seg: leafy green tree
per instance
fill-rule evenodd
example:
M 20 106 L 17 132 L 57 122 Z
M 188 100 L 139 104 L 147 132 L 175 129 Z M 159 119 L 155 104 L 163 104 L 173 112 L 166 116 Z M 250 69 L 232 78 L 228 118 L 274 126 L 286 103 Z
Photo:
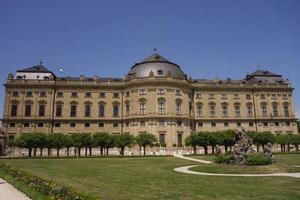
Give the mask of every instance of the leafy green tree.
M 110 137 L 109 133 L 103 132 L 99 132 L 101 133 L 96 133 L 93 135 L 94 141 L 96 147 L 99 147 L 101 157 L 102 155 L 103 157 L 103 151 L 104 149 L 107 145 L 110 139 Z
M 81 155 L 81 151 L 82 147 L 84 147 L 83 141 L 82 139 L 82 135 L 84 134 L 76 133 L 71 135 L 71 140 L 73 145 L 75 149 L 75 151 L 77 151 L 79 158 Z M 75 154 L 76 156 L 76 153 Z
M 128 133 L 122 133 L 124 134 L 119 134 L 115 136 L 116 141 L 116 145 L 121 151 L 121 155 L 124 156 L 124 151 L 126 146 L 131 146 L 134 142 L 134 137 Z
M 203 147 L 205 152 L 205 156 L 206 155 L 208 154 L 209 138 L 210 133 L 206 132 L 199 132 L 198 135 L 198 145 Z
M 153 143 L 157 141 L 156 137 L 152 134 L 148 133 L 142 133 L 137 136 L 136 136 L 135 140 L 136 142 L 139 146 L 139 147 L 143 147 L 144 153 L 144 157 L 146 154 L 146 146 L 150 146 L 155 144 Z M 141 148 L 140 149 L 140 156 L 141 154 Z
M 51 138 L 52 146 L 52 147 L 56 149 L 57 155 L 57 157 L 59 157 L 59 153 L 60 149 L 62 149 L 65 145 L 65 138 L 66 138 L 63 133 L 52 133 L 54 134 L 50 134 L 49 137 Z
M 64 138 L 65 144 L 64 145 L 67 149 L 67 155 L 69 158 L 70 154 L 70 149 L 73 145 L 71 138 L 69 135 L 64 135 L 65 139 Z
M 286 150 L 285 147 L 286 143 L 287 145 L 286 135 L 278 134 L 275 136 L 275 140 L 277 144 L 280 144 L 281 150 L 281 152 L 284 152 Z
M 216 145 L 221 144 L 222 144 L 222 139 L 219 133 L 217 132 L 211 132 L 209 133 L 208 134 L 208 142 L 209 144 L 212 148 L 212 154 L 214 154 Z
M 291 143 L 295 146 L 295 150 L 298 151 L 299 151 L 300 139 L 300 134 L 294 134 L 296 135 L 291 135 Z
M 185 145 L 188 146 L 192 146 L 193 148 L 193 154 L 196 154 L 196 151 L 198 143 L 198 134 L 194 133 L 185 138 Z
M 39 138 L 37 140 L 37 146 L 40 150 L 40 156 L 43 156 L 43 149 L 46 147 L 47 139 L 48 136 L 47 135 L 43 133 L 38 133 L 40 134 L 36 134 L 35 137 Z
M 232 145 L 233 146 L 235 142 L 235 134 L 234 130 L 224 130 L 226 131 L 222 131 L 219 133 L 221 141 L 221 144 L 224 145 L 225 149 L 225 152 L 228 152 L 228 146 L 231 150 Z
M 109 138 L 108 136 L 107 142 L 104 146 L 104 147 L 106 150 L 106 155 L 110 154 L 109 153 L 109 149 L 115 147 L 116 146 L 116 142 L 115 135 L 113 135 L 109 134 Z
M 32 149 L 34 148 L 36 140 L 35 137 L 36 136 L 32 133 L 25 133 L 21 135 L 17 140 L 18 147 L 23 148 L 27 148 L 28 150 L 28 156 L 31 157 L 32 155 Z
M 93 137 L 89 134 L 84 133 L 83 135 L 82 133 L 82 139 L 83 145 L 85 148 L 85 156 L 87 156 L 87 152 L 89 148 L 89 154 L 91 157 L 92 153 L 92 148 L 94 145 Z
M 300 120 L 297 120 L 298 133 L 300 133 Z

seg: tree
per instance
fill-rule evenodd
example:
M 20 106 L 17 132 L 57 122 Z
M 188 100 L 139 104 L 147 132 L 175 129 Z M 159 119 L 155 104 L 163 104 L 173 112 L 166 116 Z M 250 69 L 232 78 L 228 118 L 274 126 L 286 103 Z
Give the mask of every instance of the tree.
M 298 133 L 300 133 L 300 120 L 297 120 Z
M 155 144 L 153 143 L 157 141 L 157 140 L 153 134 L 147 133 L 142 133 L 138 135 L 135 139 L 136 142 L 140 147 L 143 147 L 144 153 L 144 157 L 146 154 L 146 146 L 150 146 Z M 140 155 L 141 153 L 141 148 L 140 149 Z
M 209 144 L 212 148 L 212 154 L 214 154 L 215 146 L 222 143 L 220 135 L 218 132 L 211 132 L 209 133 L 208 134 L 208 142 Z
M 103 157 L 103 150 L 107 145 L 110 139 L 110 137 L 109 133 L 101 132 L 100 133 L 96 133 L 93 135 L 95 146 L 99 147 L 101 157 L 102 155 Z
M 67 149 L 67 155 L 69 158 L 70 154 L 69 155 L 70 151 L 69 151 L 72 146 L 73 146 L 71 138 L 69 135 L 64 135 L 65 139 L 64 138 L 65 144 L 64 145 Z
M 277 134 L 275 137 L 275 140 L 277 144 L 280 144 L 281 150 L 281 152 L 284 152 L 285 150 L 285 145 L 287 144 L 286 135 Z
M 185 145 L 188 146 L 192 146 L 193 148 L 193 154 L 196 154 L 196 151 L 198 143 L 198 134 L 194 133 L 185 138 Z
M 35 145 L 36 140 L 35 139 L 35 135 L 32 133 L 24 133 L 26 134 L 22 134 L 17 140 L 18 147 L 23 148 L 27 148 L 28 150 L 28 156 L 31 157 L 32 155 L 32 150 Z
M 75 147 L 78 153 L 79 158 L 81 155 L 81 148 L 84 146 L 82 140 L 82 134 L 76 133 L 71 135 L 71 140 L 74 147 L 74 149 Z
M 300 139 L 300 135 L 298 134 L 293 135 L 289 136 L 291 137 L 291 143 L 295 146 L 295 150 L 298 151 L 299 151 Z
M 42 154 L 43 150 L 46 146 L 47 140 L 47 135 L 43 133 L 40 133 L 34 136 L 38 138 L 37 141 L 37 146 L 40 150 L 40 156 L 44 155 Z
M 209 133 L 207 132 L 199 132 L 198 135 L 198 145 L 203 147 L 205 152 L 205 155 L 209 154 L 208 153 L 209 137 Z
M 59 157 L 59 153 L 60 149 L 64 147 L 65 145 L 65 140 L 66 136 L 65 138 L 64 134 L 60 133 L 52 133 L 54 134 L 50 134 L 49 137 L 51 138 L 52 146 L 52 147 L 56 149 L 57 153 L 57 157 Z
M 231 147 L 234 145 L 235 141 L 235 132 L 232 130 L 226 130 L 219 133 L 220 134 L 221 144 L 224 145 L 225 149 L 225 152 L 228 152 L 228 147 L 229 147 L 231 151 Z
M 89 134 L 83 133 L 81 138 L 82 140 L 83 147 L 85 147 L 85 156 L 87 156 L 87 151 L 89 148 L 89 154 L 91 157 L 92 153 L 92 148 L 94 143 L 93 140 L 92 136 Z
M 134 137 L 128 133 L 122 133 L 124 134 L 119 134 L 115 136 L 116 141 L 116 145 L 121 151 L 121 155 L 124 156 L 124 151 L 126 146 L 131 146 L 134 142 Z
M 104 146 L 105 149 L 106 147 L 106 155 L 108 155 L 109 151 L 109 149 L 114 147 L 115 145 L 116 147 L 116 142 L 115 135 L 113 135 L 109 134 L 107 140 L 107 142 Z

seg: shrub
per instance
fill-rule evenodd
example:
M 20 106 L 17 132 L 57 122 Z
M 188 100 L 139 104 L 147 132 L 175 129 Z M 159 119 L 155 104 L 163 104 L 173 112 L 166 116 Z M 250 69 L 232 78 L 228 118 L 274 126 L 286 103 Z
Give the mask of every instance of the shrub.
M 33 189 L 43 194 L 51 199 L 78 200 L 95 200 L 95 198 L 86 194 L 82 194 L 77 192 L 72 189 L 64 187 L 61 187 L 54 183 L 43 179 L 23 171 L 14 169 L 7 165 L 1 164 L 0 165 L 0 170 L 3 176 L 3 174 L 5 174 L 11 176 L 17 180 L 27 185 Z
M 215 162 L 219 164 L 230 164 L 233 159 L 233 156 L 230 154 L 219 154 L 221 155 L 217 155 L 215 158 Z
M 249 166 L 258 165 L 267 165 L 272 163 L 271 159 L 266 157 L 262 154 L 249 154 L 246 159 L 246 165 L 251 165 Z

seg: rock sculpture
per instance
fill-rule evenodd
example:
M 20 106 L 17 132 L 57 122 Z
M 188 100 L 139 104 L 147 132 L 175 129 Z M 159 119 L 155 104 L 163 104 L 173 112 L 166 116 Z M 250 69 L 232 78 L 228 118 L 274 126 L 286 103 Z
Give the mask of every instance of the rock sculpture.
M 246 158 L 245 158 L 247 154 L 255 152 L 251 146 L 253 141 L 252 140 L 252 139 L 247 136 L 243 128 L 241 131 L 236 130 L 235 137 L 235 142 L 233 155 L 234 159 L 234 163 L 237 164 L 242 165 L 246 164 Z
M 272 151 L 272 145 L 273 144 L 269 143 L 268 144 L 264 146 L 264 156 L 270 159 L 271 159 L 272 163 L 276 162 L 275 161 L 275 158 Z

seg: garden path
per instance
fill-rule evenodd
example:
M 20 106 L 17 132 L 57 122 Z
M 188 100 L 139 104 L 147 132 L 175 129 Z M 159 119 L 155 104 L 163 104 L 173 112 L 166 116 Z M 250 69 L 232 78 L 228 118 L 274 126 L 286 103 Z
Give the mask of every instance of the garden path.
M 28 197 L 23 193 L 4 180 L 0 178 L 0 200 L 32 200 Z

